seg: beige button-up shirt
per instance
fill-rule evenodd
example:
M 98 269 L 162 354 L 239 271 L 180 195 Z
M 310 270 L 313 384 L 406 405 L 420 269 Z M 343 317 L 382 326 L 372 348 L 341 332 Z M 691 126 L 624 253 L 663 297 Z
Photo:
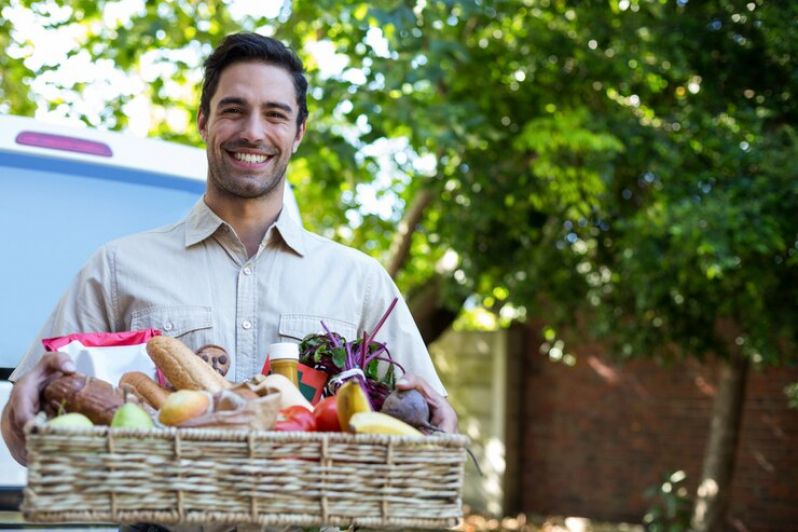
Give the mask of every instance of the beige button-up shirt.
M 209 343 L 224 347 L 232 357 L 228 378 L 241 382 L 261 372 L 270 342 L 298 342 L 310 333 L 324 332 L 321 322 L 350 341 L 372 331 L 395 297 L 400 300 L 376 337 L 407 372 L 422 376 L 444 396 L 445 392 L 409 310 L 390 276 L 374 258 L 305 230 L 284 211 L 267 232 L 256 254 L 251 259 L 233 229 L 200 200 L 185 219 L 164 227 L 112 241 L 98 250 L 78 273 L 9 380 L 16 380 L 35 365 L 45 351 L 40 340 L 80 332 L 112 332 L 152 328 L 180 339 L 194 350 Z

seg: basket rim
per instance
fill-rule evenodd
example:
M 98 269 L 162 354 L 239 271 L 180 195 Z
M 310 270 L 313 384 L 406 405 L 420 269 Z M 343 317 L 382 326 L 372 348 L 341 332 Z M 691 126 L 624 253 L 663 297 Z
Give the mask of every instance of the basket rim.
M 325 440 L 329 443 L 397 444 L 420 445 L 432 445 L 446 447 L 467 447 L 470 443 L 470 438 L 463 434 L 437 433 L 423 436 L 378 434 L 359 434 L 340 432 L 305 432 L 269 431 L 240 428 L 200 428 L 154 427 L 149 429 L 127 428 L 113 428 L 109 426 L 100 425 L 89 427 L 69 427 L 48 425 L 45 418 L 37 416 L 25 426 L 26 436 L 37 435 L 41 436 L 48 435 L 59 436 L 78 435 L 116 438 L 159 439 L 169 440 L 177 438 L 186 441 L 223 441 L 242 442 L 249 441 L 279 443 L 311 443 Z

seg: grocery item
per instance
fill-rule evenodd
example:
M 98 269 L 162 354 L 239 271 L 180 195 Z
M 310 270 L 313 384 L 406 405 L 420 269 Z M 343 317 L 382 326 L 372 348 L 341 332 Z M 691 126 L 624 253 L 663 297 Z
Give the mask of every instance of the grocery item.
M 325 396 L 336 395 L 338 388 L 345 382 L 351 379 L 357 379 L 361 382 L 373 408 L 379 410 L 385 398 L 395 387 L 395 373 L 396 367 L 404 373 L 405 369 L 393 359 L 385 344 L 375 340 L 378 333 L 397 303 L 399 298 L 395 298 L 371 332 L 362 337 L 348 340 L 328 328 L 322 320 L 320 324 L 326 333 L 308 335 L 299 343 L 300 363 L 313 369 L 329 375 L 324 391 Z
M 196 355 L 209 365 L 221 375 L 225 376 L 229 370 L 231 363 L 230 356 L 224 348 L 216 345 L 205 345 L 196 350 Z
M 350 425 L 350 419 L 354 414 L 359 413 L 371 412 L 372 408 L 369 399 L 358 380 L 353 379 L 345 383 L 338 391 L 335 396 L 337 399 L 337 412 L 340 426 L 345 431 L 352 432 Z
M 276 394 L 261 396 L 249 399 L 247 394 L 240 395 L 232 389 L 226 389 L 214 394 L 212 400 L 213 404 L 207 413 L 190 419 L 179 424 L 180 428 L 229 429 L 238 429 L 264 431 L 273 430 L 279 409 L 280 395 Z
M 438 432 L 441 430 L 429 423 L 430 411 L 426 400 L 422 394 L 417 389 L 411 389 L 407 390 L 394 390 L 385 400 L 382 407 L 381 412 L 392 416 L 418 429 L 424 430 L 426 432 Z
M 288 378 L 298 389 L 298 372 L 299 354 L 298 345 L 294 343 L 283 342 L 281 343 L 273 343 L 268 346 L 268 357 L 270 361 L 271 369 L 273 373 L 280 374 Z
M 349 421 L 349 427 L 351 432 L 362 434 L 382 434 L 389 435 L 424 436 L 421 432 L 408 424 L 400 420 L 386 414 L 379 412 L 360 412 L 353 415 Z
M 314 407 L 313 413 L 316 420 L 316 430 L 320 432 L 342 432 L 337 410 L 337 396 L 330 396 L 323 399 L 318 403 Z
M 110 426 L 114 428 L 128 428 L 149 429 L 154 426 L 153 420 L 149 413 L 140 406 L 132 403 L 126 403 L 117 409 L 111 421 Z
M 181 424 L 191 419 L 208 413 L 211 406 L 211 398 L 207 393 L 195 390 L 178 390 L 170 395 L 164 404 L 160 411 L 158 419 L 162 424 L 172 426 Z
M 313 432 L 317 430 L 316 420 L 312 412 L 303 406 L 295 405 L 290 407 L 280 410 L 275 427 L 275 430 L 283 432 Z
M 95 425 L 88 417 L 83 414 L 77 412 L 73 412 L 60 415 L 53 418 L 48 421 L 48 425 L 64 427 L 91 427 Z
M 52 416 L 61 412 L 76 412 L 84 414 L 96 425 L 109 425 L 116 410 L 124 404 L 124 393 L 107 382 L 77 372 L 59 377 L 47 385 L 42 393 L 45 408 Z
M 163 388 L 147 375 L 141 372 L 136 371 L 123 374 L 119 383 L 120 388 L 135 395 L 141 402 L 147 404 L 156 410 L 161 408 L 171 392 Z
M 249 385 L 260 395 L 264 395 L 280 393 L 280 410 L 297 404 L 311 410 L 314 408 L 311 404 L 301 393 L 288 378 L 280 374 L 273 373 L 267 376 L 257 375 L 250 380 Z
M 162 372 L 171 385 L 178 390 L 203 390 L 213 393 L 232 386 L 232 383 L 228 381 L 201 359 L 186 345 L 178 339 L 165 336 L 156 336 L 147 342 L 147 352 L 155 364 Z

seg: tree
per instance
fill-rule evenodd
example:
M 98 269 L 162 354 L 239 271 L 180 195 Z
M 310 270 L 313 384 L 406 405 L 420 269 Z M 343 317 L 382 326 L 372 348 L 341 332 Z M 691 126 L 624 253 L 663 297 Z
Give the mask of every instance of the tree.
M 307 226 L 379 257 L 395 274 L 429 342 L 457 317 L 465 301 L 489 309 L 505 320 L 541 316 L 565 338 L 578 315 L 580 333 L 606 339 L 620 357 L 719 357 L 725 361 L 716 407 L 694 523 L 696 529 L 717 531 L 726 505 L 747 368 L 752 363 L 780 364 L 795 362 L 798 193 L 795 166 L 795 46 L 790 29 L 798 8 L 774 1 L 610 0 L 606 3 L 556 0 L 493 0 L 404 2 L 298 1 L 275 17 L 235 16 L 224 2 L 150 2 L 108 24 L 107 11 L 115 2 L 25 2 L 55 27 L 79 26 L 81 39 L 65 58 L 104 61 L 133 79 L 146 63 L 161 69 L 141 91 L 153 102 L 152 134 L 193 144 L 201 142 L 192 126 L 200 54 L 227 32 L 242 29 L 269 31 L 299 49 L 311 75 L 311 128 L 290 170 Z M 95 114 L 82 111 L 80 94 L 93 82 L 77 79 L 49 99 L 33 89 L 30 100 L 15 90 L 60 65 L 29 69 L 20 60 L 29 44 L 7 21 L 0 24 L 0 44 L 14 49 L 0 69 L 0 104 L 17 113 L 32 114 L 35 104 L 115 130 L 127 127 L 133 91 L 112 98 Z M 380 208 L 363 200 L 371 193 Z M 332 49 L 334 58 L 313 52 Z M 181 116 L 186 129 L 173 127 Z M 339 59 L 345 67 L 328 68 Z

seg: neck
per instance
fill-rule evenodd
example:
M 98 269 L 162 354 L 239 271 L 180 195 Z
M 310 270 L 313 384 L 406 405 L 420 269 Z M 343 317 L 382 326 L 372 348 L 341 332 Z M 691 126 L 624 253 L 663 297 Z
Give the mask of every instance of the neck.
M 282 195 L 274 197 L 257 198 L 249 199 L 225 197 L 221 197 L 206 192 L 205 201 L 210 209 L 231 226 L 246 249 L 248 257 L 254 256 L 257 252 L 266 232 L 276 220 L 283 206 Z

